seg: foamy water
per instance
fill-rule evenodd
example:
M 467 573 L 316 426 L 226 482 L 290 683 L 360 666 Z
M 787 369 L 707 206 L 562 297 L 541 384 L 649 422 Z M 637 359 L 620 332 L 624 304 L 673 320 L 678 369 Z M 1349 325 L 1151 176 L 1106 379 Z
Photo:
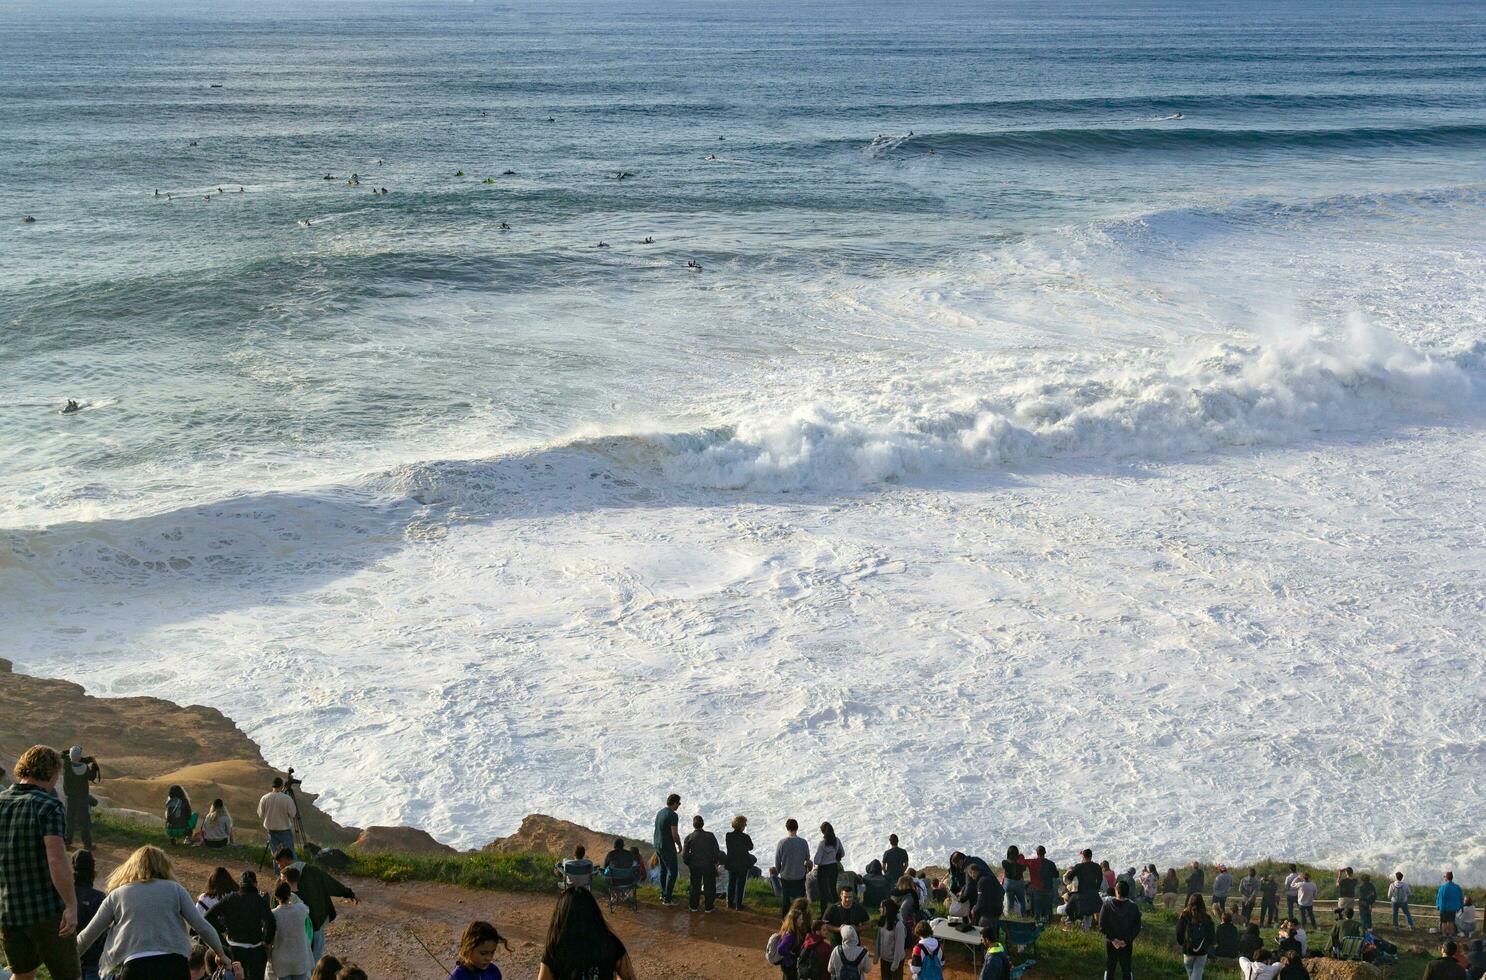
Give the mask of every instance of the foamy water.
M 28 138 L 0 149 L 0 189 L 36 225 L 6 227 L 0 285 L 0 620 L 19 669 L 223 709 L 347 823 L 411 823 L 464 846 L 507 833 L 530 811 L 638 834 L 669 790 L 715 821 L 743 811 L 766 836 L 786 816 L 835 822 L 857 864 L 892 830 L 917 854 L 1046 842 L 1056 855 L 1089 845 L 1119 864 L 1281 855 L 1486 879 L 1486 841 L 1474 827 L 1483 615 L 1486 203 L 1479 25 L 1451 6 L 1399 8 L 1387 29 L 1350 7 L 1235 15 L 1215 6 L 1116 17 L 1095 7 L 988 14 L 974 7 L 782 9 L 673 12 L 585 5 L 448 12 L 393 4 L 352 20 L 234 10 L 197 47 L 158 38 L 149 8 L 84 29 L 22 8 L 0 36 L 0 122 Z

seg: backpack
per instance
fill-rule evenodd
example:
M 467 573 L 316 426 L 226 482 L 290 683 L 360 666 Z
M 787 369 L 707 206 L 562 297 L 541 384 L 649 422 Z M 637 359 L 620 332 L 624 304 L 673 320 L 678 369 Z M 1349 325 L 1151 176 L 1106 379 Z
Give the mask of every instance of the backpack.
M 943 945 L 937 946 L 932 953 L 925 949 L 921 943 L 914 947 L 913 955 L 919 957 L 920 967 L 916 980 L 944 980 L 942 957 Z
M 352 866 L 352 859 L 342 851 L 334 847 L 320 851 L 315 857 L 315 862 L 330 870 L 341 871 L 349 870 Z
M 837 980 L 862 980 L 861 966 L 868 954 L 864 947 L 857 958 L 853 961 L 848 961 L 843 955 L 841 969 Z
M 814 953 L 814 947 L 822 944 L 819 941 L 810 944 L 807 936 L 807 943 L 802 949 L 797 961 L 797 980 L 829 980 L 828 973 L 819 971 L 825 970 L 820 957 Z
M 779 946 L 782 938 L 781 933 L 775 932 L 769 937 L 766 947 L 766 961 L 772 965 L 778 966 L 782 964 L 784 959 L 783 955 L 779 951 Z

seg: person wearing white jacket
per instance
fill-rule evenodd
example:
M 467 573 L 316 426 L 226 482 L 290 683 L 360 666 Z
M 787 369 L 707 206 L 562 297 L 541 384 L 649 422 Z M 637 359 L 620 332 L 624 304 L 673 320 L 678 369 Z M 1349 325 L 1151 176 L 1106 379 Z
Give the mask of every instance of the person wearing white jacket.
M 1410 929 L 1415 928 L 1409 904 L 1411 892 L 1411 887 L 1404 879 L 1403 872 L 1396 872 L 1394 881 L 1390 883 L 1387 894 L 1392 908 L 1392 924 L 1397 929 L 1400 911 L 1404 916 Z
M 270 952 L 270 960 L 276 980 L 307 980 L 315 964 L 311 950 L 308 907 L 295 896 L 288 882 L 280 881 L 274 892 L 276 906 L 273 911 L 275 930 L 273 946 Z
M 1284 965 L 1278 962 L 1271 962 L 1272 954 L 1266 950 L 1262 950 L 1255 954 L 1257 958 L 1252 960 L 1247 957 L 1240 957 L 1238 961 L 1239 967 L 1239 974 L 1242 980 L 1274 980 Z

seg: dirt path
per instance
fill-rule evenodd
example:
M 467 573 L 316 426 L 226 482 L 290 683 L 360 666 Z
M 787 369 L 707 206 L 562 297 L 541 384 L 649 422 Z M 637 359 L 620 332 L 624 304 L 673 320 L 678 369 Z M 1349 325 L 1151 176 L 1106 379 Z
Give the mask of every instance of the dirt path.
M 347 877 L 362 903 L 338 903 L 340 916 L 328 931 L 328 950 L 359 962 L 374 980 L 444 980 L 448 975 L 418 946 L 419 939 L 450 968 L 458 937 L 467 922 L 478 917 L 494 922 L 511 943 L 511 953 L 502 952 L 497 962 L 510 980 L 533 979 L 556 895 L 505 894 L 423 882 L 387 884 L 375 880 Z M 753 912 L 694 915 L 685 910 L 642 903 L 638 912 L 619 910 L 608 920 L 629 948 L 642 980 L 777 980 L 780 973 L 766 964 L 762 951 L 776 923 L 773 917 Z M 195 894 L 216 865 L 204 851 L 171 849 L 179 878 Z M 100 848 L 100 880 L 125 854 L 117 848 Z M 229 863 L 234 876 L 245 869 Z M 954 975 L 970 976 L 967 968 Z

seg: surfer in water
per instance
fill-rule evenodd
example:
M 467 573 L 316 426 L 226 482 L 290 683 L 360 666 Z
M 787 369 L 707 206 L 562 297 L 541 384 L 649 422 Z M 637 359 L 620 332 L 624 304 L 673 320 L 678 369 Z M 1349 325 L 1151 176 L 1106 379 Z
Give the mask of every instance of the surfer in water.
M 499 230 L 506 231 L 510 230 L 509 224 L 503 221 L 499 225 Z
M 702 272 L 702 265 L 695 260 L 688 260 L 687 265 L 688 270 L 696 272 Z
M 30 215 L 26 215 L 21 219 L 21 223 L 28 224 L 35 223 L 36 219 Z
M 605 242 L 601 241 L 594 247 L 599 248 L 609 248 L 610 246 Z
M 654 244 L 654 239 L 650 236 L 646 236 L 641 242 L 641 244 Z
M 303 228 L 307 228 L 311 226 L 311 220 L 307 218 L 302 218 L 297 221 L 298 226 Z
M 61 414 L 71 414 L 79 412 L 82 410 L 80 405 L 76 400 L 68 399 L 65 405 L 61 410 Z

